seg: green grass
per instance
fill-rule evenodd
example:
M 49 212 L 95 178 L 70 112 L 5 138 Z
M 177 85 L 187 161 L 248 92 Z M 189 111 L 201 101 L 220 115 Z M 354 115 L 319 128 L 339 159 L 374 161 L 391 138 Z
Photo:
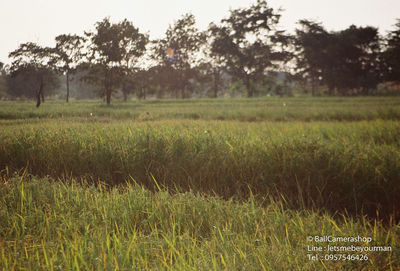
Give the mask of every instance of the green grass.
M 168 270 L 334 270 L 396 270 L 400 268 L 398 248 L 400 211 L 400 98 L 283 98 L 156 100 L 123 103 L 116 102 L 109 106 L 96 102 L 46 102 L 37 110 L 31 102 L 0 102 L 0 269 L 99 270 L 163 269 Z M 311 261 L 307 255 L 307 236 L 368 236 L 373 238 L 374 245 L 392 246 L 393 252 L 368 252 L 369 261 Z
M 30 118 L 36 119 L 41 118 L 79 118 L 106 121 L 112 119 L 149 120 L 175 120 L 186 119 L 256 121 L 290 121 L 294 120 L 303 121 L 336 121 L 373 120 L 377 119 L 400 120 L 400 99 L 396 97 L 369 97 L 337 98 L 303 98 L 299 97 L 285 98 L 268 97 L 253 99 L 244 98 L 236 99 L 196 99 L 174 100 L 149 100 L 124 103 L 116 101 L 109 106 L 99 101 L 74 101 L 68 104 L 61 101 L 44 103 L 38 110 L 33 102 L 1 102 L 0 111 L 0 119 L 12 119 L 16 120 Z
M 79 122 L 47 120 L 40 124 L 9 124 L 0 137 L 0 168 L 7 168 L 11 172 L 26 168 L 31 173 L 39 176 L 66 177 L 84 177 L 93 181 L 100 179 L 110 184 L 122 183 L 132 178 L 149 188 L 154 187 L 153 177 L 161 184 L 173 190 L 184 191 L 189 189 L 219 195 L 225 198 L 234 197 L 245 200 L 251 191 L 258 197 L 268 196 L 285 197 L 293 208 L 325 208 L 332 211 L 346 211 L 352 214 L 368 214 L 374 216 L 378 210 L 382 218 L 399 215 L 400 206 L 396 198 L 400 191 L 399 183 L 400 179 L 400 122 L 382 121 L 339 123 L 314 122 L 310 123 L 295 122 L 285 123 L 248 123 L 224 121 L 160 121 L 144 122 L 122 121 L 102 123 L 94 122 Z
M 3 178 L 0 185 L 0 265 L 5 270 L 201 270 L 395 270 L 400 268 L 398 248 L 400 237 L 400 228 L 394 224 L 383 226 L 379 223 L 371 223 L 364 219 L 356 221 L 348 217 L 337 223 L 329 214 L 306 211 L 290 211 L 278 202 L 272 202 L 264 208 L 252 197 L 240 204 L 215 197 L 206 197 L 190 192 L 171 195 L 168 191 L 151 192 L 138 185 L 120 186 L 108 189 L 101 185 L 97 187 L 72 181 L 65 183 L 46 178 L 39 179 L 23 175 L 18 177 Z M 365 247 L 381 246 L 392 247 L 392 252 L 367 252 L 368 261 L 328 261 L 324 262 L 308 260 L 307 246 L 318 245 L 314 242 L 307 242 L 307 236 L 351 236 L 371 237 L 372 243 L 357 242 L 351 245 Z M 335 242 L 328 245 L 346 246 L 349 244 Z

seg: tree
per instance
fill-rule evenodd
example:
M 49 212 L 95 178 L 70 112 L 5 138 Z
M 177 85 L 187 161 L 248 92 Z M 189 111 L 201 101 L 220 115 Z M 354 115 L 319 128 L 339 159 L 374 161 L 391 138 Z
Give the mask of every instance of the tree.
M 324 53 L 324 49 L 327 45 L 329 35 L 327 31 L 318 23 L 307 20 L 302 20 L 297 24 L 300 24 L 301 28 L 296 30 L 296 37 L 294 41 L 296 55 L 295 53 L 296 69 L 296 76 L 302 81 L 310 81 L 313 97 L 316 93 L 316 87 L 321 84 L 323 67 Z
M 219 92 L 224 83 L 223 78 L 224 73 L 226 73 L 226 69 L 225 64 L 221 56 L 212 51 L 210 45 L 214 40 L 212 35 L 208 29 L 207 42 L 202 46 L 201 50 L 203 53 L 203 57 L 201 63 L 196 67 L 197 73 L 196 79 L 202 88 L 203 88 L 206 83 L 210 82 L 211 84 L 210 89 L 212 92 L 210 96 L 216 98 L 217 98 Z
M 91 42 L 89 59 L 90 67 L 87 77 L 89 82 L 95 82 L 102 85 L 103 89 L 102 94 L 106 97 L 107 104 L 110 104 L 112 93 L 118 89 L 122 84 L 132 64 L 136 62 L 139 57 L 143 55 L 148 39 L 147 35 L 142 34 L 133 24 L 125 19 L 122 22 L 115 24 L 110 23 L 109 19 L 105 18 L 103 21 L 96 23 L 96 32 L 90 33 L 86 33 Z
M 122 38 L 121 43 L 123 48 L 125 48 L 122 56 L 121 65 L 121 69 L 123 77 L 122 80 L 122 91 L 124 95 L 124 101 L 127 101 L 127 97 L 130 89 L 129 84 L 145 85 L 145 82 L 142 83 L 141 81 L 146 81 L 146 78 L 141 76 L 136 76 L 139 74 L 143 74 L 147 72 L 143 70 L 136 67 L 140 58 L 146 51 L 146 46 L 149 41 L 148 35 L 146 35 L 139 33 L 138 29 L 134 27 L 126 19 L 120 23 L 122 34 Z M 140 82 L 134 82 L 138 80 Z M 144 96 L 145 99 L 145 93 Z
M 386 49 L 383 53 L 383 57 L 385 62 L 386 67 L 385 72 L 385 80 L 400 83 L 400 18 L 395 25 L 395 29 L 389 33 L 386 39 Z
M 7 75 L 5 70 L 4 65 L 1 61 L 0 63 L 0 99 L 6 96 L 6 94 L 8 91 L 7 79 Z
M 296 64 L 297 76 L 310 81 L 312 86 L 312 92 L 315 93 L 316 86 L 324 84 L 328 87 L 330 96 L 335 90 L 344 95 L 350 94 L 354 88 L 367 95 L 371 90 L 376 88 L 381 79 L 380 39 L 376 28 L 370 27 L 357 27 L 353 25 L 344 30 L 336 32 L 328 32 L 319 24 L 305 20 L 298 22 L 303 28 L 297 29 L 295 42 L 296 52 Z
M 279 22 L 280 15 L 267 5 L 266 1 L 258 0 L 256 4 L 246 8 L 232 10 L 229 18 L 222 20 L 220 26 L 213 24 L 210 25 L 209 30 L 213 37 L 211 45 L 211 49 L 214 54 L 220 56 L 232 75 L 242 81 L 246 87 L 248 98 L 254 95 L 253 83 L 263 77 L 266 70 L 276 68 L 278 64 L 290 60 L 291 54 L 284 50 L 289 45 L 290 37 L 276 28 Z
M 146 96 L 148 92 L 149 87 L 152 83 L 150 72 L 147 70 L 137 68 L 139 69 L 130 69 L 128 70 L 129 74 L 125 74 L 124 80 L 121 89 L 124 96 L 124 101 L 127 101 L 127 97 L 129 93 L 135 92 L 138 98 L 141 99 L 146 99 Z
M 159 66 L 166 67 L 162 69 L 170 75 L 164 83 L 164 87 L 168 88 L 175 91 L 175 96 L 178 97 L 178 90 L 181 90 L 181 97 L 185 98 L 191 86 L 190 79 L 195 77 L 196 55 L 200 47 L 205 41 L 205 35 L 195 27 L 195 17 L 191 14 L 184 14 L 182 18 L 176 21 L 174 25 L 170 25 L 165 34 L 165 38 L 153 41 L 154 49 L 153 59 L 157 61 Z M 172 58 L 168 58 L 167 53 L 168 48 L 172 52 L 173 56 Z
M 75 69 L 79 62 L 82 58 L 82 51 L 85 39 L 77 35 L 67 35 L 63 34 L 58 36 L 55 38 L 56 44 L 55 48 L 54 61 L 56 65 L 58 71 L 66 75 L 66 85 L 67 89 L 66 102 L 69 102 L 70 88 L 69 89 L 71 79 L 70 77 L 72 73 L 74 73 Z
M 366 95 L 370 93 L 371 90 L 375 90 L 381 79 L 381 72 L 382 68 L 381 59 L 381 42 L 377 28 L 368 26 L 366 27 L 357 27 L 353 25 L 348 28 L 336 34 L 341 45 L 344 44 L 342 50 L 343 62 L 342 66 L 345 66 L 343 76 L 343 81 L 341 85 L 343 90 L 342 94 L 346 94 L 346 89 L 353 88 L 360 90 L 362 94 Z
M 49 90 L 54 89 L 57 83 L 57 79 L 54 71 L 52 68 L 54 65 L 54 51 L 52 48 L 42 47 L 34 43 L 24 43 L 17 49 L 9 54 L 9 57 L 13 59 L 10 69 L 11 77 L 13 78 L 22 77 L 22 83 L 25 84 L 24 89 L 31 90 L 32 96 L 35 97 L 37 102 L 36 107 L 40 106 L 41 102 L 44 102 L 44 90 L 47 86 Z M 15 90 L 11 84 L 10 90 Z

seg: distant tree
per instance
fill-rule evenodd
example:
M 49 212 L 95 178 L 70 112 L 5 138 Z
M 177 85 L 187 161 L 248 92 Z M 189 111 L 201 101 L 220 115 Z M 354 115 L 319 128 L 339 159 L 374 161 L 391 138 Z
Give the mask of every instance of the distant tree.
M 231 11 L 230 17 L 221 21 L 221 25 L 211 24 L 209 30 L 213 38 L 211 49 L 214 54 L 219 56 L 232 75 L 238 79 L 242 80 L 247 90 L 247 96 L 252 97 L 254 93 L 253 83 L 262 78 L 267 69 L 272 69 L 278 67 L 278 65 L 290 59 L 291 55 L 288 51 L 283 49 L 288 48 L 290 41 L 290 37 L 283 32 L 276 29 L 279 22 L 280 15 L 267 5 L 267 1 L 258 0 L 257 3 L 247 8 L 236 9 Z
M 214 97 L 214 93 L 210 93 L 212 84 L 212 79 L 213 81 L 211 68 L 212 68 L 211 64 L 208 62 L 203 62 L 195 67 L 194 66 L 195 74 L 195 84 L 194 91 L 201 95 L 206 92 L 207 92 L 209 97 Z
M 80 63 L 74 69 L 73 75 L 70 82 L 70 96 L 79 99 L 97 99 L 100 95 L 99 88 L 100 90 L 102 86 L 97 85 L 98 80 L 89 83 L 86 77 L 88 74 L 88 68 L 91 66 L 86 63 Z
M 168 93 L 175 93 L 175 97 L 177 97 L 177 86 L 172 83 L 176 82 L 170 78 L 176 78 L 177 71 L 173 69 L 169 66 L 160 65 L 156 65 L 151 67 L 147 71 L 147 83 L 148 81 L 147 89 L 150 90 L 160 98 L 165 96 Z
M 191 14 L 184 14 L 182 18 L 176 21 L 174 25 L 170 25 L 165 34 L 165 38 L 153 41 L 153 59 L 157 61 L 157 65 L 165 68 L 159 69 L 169 74 L 170 76 L 164 79 L 166 79 L 163 86 L 175 91 L 175 97 L 178 97 L 178 90 L 181 90 L 181 97 L 185 98 L 191 87 L 190 79 L 195 77 L 196 56 L 201 46 L 205 41 L 205 35 L 195 27 L 195 17 Z M 166 53 L 169 48 L 174 56 L 169 58 Z
M 136 69 L 134 73 L 132 79 L 133 87 L 136 91 L 137 97 L 140 99 L 146 99 L 147 95 L 152 94 L 154 94 L 154 89 L 155 91 L 156 87 L 154 87 L 156 83 L 156 79 L 155 77 L 159 75 L 154 73 L 154 70 L 150 69 Z
M 213 43 L 214 39 L 210 29 L 206 33 L 207 39 L 206 43 L 200 48 L 203 54 L 203 57 L 200 64 L 196 67 L 197 73 L 196 79 L 202 88 L 205 85 L 210 85 L 210 89 L 211 91 L 210 96 L 216 98 L 220 90 L 224 83 L 223 79 L 223 75 L 227 72 L 226 66 L 221 55 L 215 53 L 212 49 L 210 45 Z
M 97 97 L 101 97 L 105 102 L 106 100 L 106 92 L 105 87 L 107 78 L 106 77 L 106 72 L 105 74 L 106 69 L 101 64 L 95 63 L 85 62 L 80 64 L 77 68 L 79 72 L 79 78 L 82 83 L 92 86 L 92 89 Z
M 141 85 L 146 85 L 146 77 L 136 76 L 139 74 L 145 74 L 146 71 L 137 67 L 140 59 L 146 51 L 146 46 L 149 42 L 149 38 L 147 34 L 141 34 L 138 29 L 132 26 L 131 23 L 125 20 L 120 23 L 122 34 L 122 47 L 126 49 L 123 52 L 121 63 L 121 68 L 123 76 L 122 79 L 122 91 L 124 95 L 124 101 L 126 101 L 128 96 L 130 87 L 126 85 L 132 84 Z M 136 80 L 141 80 L 138 82 L 131 82 Z
M 55 59 L 54 60 L 57 70 L 66 76 L 66 89 L 67 87 L 66 102 L 70 101 L 69 100 L 70 92 L 70 83 L 71 79 L 70 77 L 76 70 L 76 68 L 83 56 L 83 52 L 82 51 L 84 44 L 85 39 L 77 35 L 67 35 L 63 34 L 58 36 L 55 38 L 56 44 L 54 54 Z
M 357 89 L 367 95 L 371 90 L 376 88 L 381 79 L 380 37 L 376 28 L 370 27 L 357 27 L 353 25 L 344 30 L 336 32 L 326 32 L 321 25 L 310 21 L 302 20 L 300 24 L 302 28 L 296 30 L 296 68 L 298 75 L 311 81 L 313 94 L 315 90 L 315 87 L 321 84 L 328 86 L 330 96 L 335 90 L 344 95 L 351 93 L 351 89 Z
M 371 27 L 357 27 L 353 25 L 346 29 L 338 32 L 332 32 L 330 41 L 327 48 L 329 56 L 328 61 L 325 65 L 325 70 L 324 79 L 330 90 L 335 88 L 340 94 L 344 95 L 348 94 L 353 89 L 358 89 L 364 94 L 368 94 L 371 90 L 376 89 L 377 85 L 380 81 L 380 41 L 377 28 Z
M 386 67 L 384 76 L 385 80 L 400 83 L 400 19 L 397 19 L 397 23 L 395 25 L 395 29 L 390 32 L 389 33 L 386 39 L 386 47 L 383 55 Z
M 4 63 L 0 62 L 0 99 L 6 96 L 7 92 L 8 92 L 7 75 L 5 69 Z
M 138 28 L 134 27 L 131 22 L 127 21 L 126 19 L 119 23 L 114 24 L 110 23 L 109 19 L 105 18 L 103 21 L 96 23 L 96 31 L 92 33 L 86 33 L 91 42 L 89 58 L 90 67 L 87 77 L 89 82 L 91 82 L 102 85 L 102 94 L 106 98 L 107 104 L 110 104 L 112 93 L 122 86 L 130 67 L 131 63 L 136 61 L 145 51 L 145 47 L 148 40 L 147 36 L 139 32 Z
M 9 54 L 9 56 L 13 61 L 10 68 L 11 79 L 19 77 L 20 81 L 25 84 L 24 89 L 31 91 L 37 102 L 36 107 L 40 106 L 41 102 L 44 102 L 44 89 L 46 88 L 50 91 L 56 87 L 58 80 L 54 71 L 54 51 L 52 48 L 42 47 L 34 43 L 24 43 L 17 49 Z M 16 89 L 11 83 L 10 90 L 13 91 Z
M 318 23 L 307 20 L 302 20 L 297 23 L 302 27 L 300 29 L 296 29 L 296 37 L 294 41 L 295 49 L 295 60 L 296 64 L 295 68 L 297 77 L 302 81 L 310 81 L 312 94 L 315 95 L 317 87 L 321 84 L 325 56 L 325 49 L 327 45 L 329 36 L 328 32 Z
M 124 70 L 123 79 L 121 90 L 122 92 L 124 97 L 124 101 L 127 101 L 128 95 L 128 94 L 132 93 L 136 93 L 138 98 L 141 99 L 146 99 L 147 89 L 148 91 L 149 79 L 149 73 L 147 70 L 138 68 L 136 69 L 130 68 L 132 69 L 128 69 Z

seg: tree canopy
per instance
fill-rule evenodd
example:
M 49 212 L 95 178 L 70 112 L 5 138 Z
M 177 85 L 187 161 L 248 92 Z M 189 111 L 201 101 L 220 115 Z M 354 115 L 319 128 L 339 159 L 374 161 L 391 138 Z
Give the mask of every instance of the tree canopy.
M 366 95 L 371 89 L 375 89 L 380 80 L 380 76 L 381 69 L 380 40 L 377 28 L 369 27 L 357 27 L 353 25 L 344 30 L 335 32 L 327 32 L 320 24 L 310 21 L 302 20 L 298 23 L 302 27 L 296 30 L 295 49 L 296 47 L 296 70 L 299 76 L 310 81 L 314 92 L 316 86 L 324 84 L 329 88 L 329 93 L 332 95 L 334 90 L 343 95 L 349 94 L 354 89 L 358 89 Z
M 69 91 L 70 76 L 75 70 L 79 63 L 83 57 L 83 51 L 85 39 L 77 35 L 63 34 L 55 37 L 56 44 L 54 52 L 54 61 L 56 66 L 56 70 L 60 72 L 66 76 L 66 83 L 67 89 L 66 102 L 70 101 L 69 100 L 69 96 L 70 90 Z
M 153 42 L 153 58 L 160 66 L 164 67 L 163 71 L 168 73 L 169 75 L 164 83 L 166 85 L 172 90 L 176 91 L 174 96 L 178 96 L 178 90 L 180 90 L 182 99 L 186 97 L 186 92 L 189 91 L 190 85 L 190 79 L 195 77 L 196 56 L 201 46 L 205 41 L 205 37 L 204 33 L 200 32 L 195 26 L 196 21 L 194 15 L 190 14 L 185 14 L 178 20 L 174 24 L 169 26 L 164 37 Z M 168 57 L 167 50 L 170 50 L 173 56 Z
M 133 64 L 137 62 L 139 57 L 144 54 L 148 40 L 147 35 L 140 33 L 138 28 L 134 27 L 132 23 L 126 20 L 116 23 L 111 23 L 107 17 L 101 21 L 96 23 L 96 31 L 85 33 L 91 42 L 89 49 L 88 60 L 90 64 L 89 74 L 87 77 L 91 82 L 96 83 L 102 87 L 102 95 L 106 98 L 107 104 L 110 104 L 112 92 L 115 92 L 124 80 L 124 75 L 127 75 Z
M 53 90 L 57 83 L 53 67 L 54 67 L 54 48 L 42 47 L 34 43 L 24 43 L 17 49 L 9 54 L 9 56 L 13 61 L 10 68 L 11 77 L 19 77 L 20 81 L 21 82 L 15 81 L 16 85 L 11 85 L 10 90 L 16 94 L 20 91 L 25 95 L 29 97 L 35 97 L 37 102 L 36 106 L 39 107 L 44 100 L 44 93 L 46 88 L 49 91 Z
M 385 79 L 389 81 L 400 83 L 400 19 L 398 19 L 393 31 L 389 32 L 388 36 L 386 40 L 386 49 L 383 54 L 384 54 L 384 58 L 386 66 L 385 73 Z
M 300 86 L 314 95 L 320 94 L 337 95 L 374 94 L 376 89 L 386 85 L 400 84 L 400 19 L 394 29 L 383 38 L 376 27 L 352 25 L 340 31 L 327 31 L 321 23 L 301 19 L 294 35 L 289 35 L 279 27 L 281 12 L 269 6 L 265 0 L 259 0 L 247 7 L 231 10 L 229 16 L 216 23 L 212 22 L 204 32 L 196 27 L 195 15 L 187 13 L 167 27 L 165 34 L 162 38 L 150 41 L 148 34 L 142 33 L 127 19 L 113 23 L 107 17 L 95 24 L 95 29 L 80 36 L 73 34 L 63 34 L 56 36 L 54 48 L 43 47 L 31 42 L 21 44 L 18 48 L 9 54 L 13 64 L 6 68 L 1 67 L 0 95 L 21 96 L 36 99 L 38 107 L 44 100 L 44 96 L 52 93 L 62 79 L 66 86 L 66 102 L 70 97 L 70 83 L 80 87 L 79 81 L 84 83 L 86 91 L 81 97 L 92 97 L 89 92 L 102 97 L 109 105 L 114 94 L 122 95 L 125 101 L 130 93 L 136 93 L 138 98 L 145 98 L 149 95 L 177 97 L 204 96 L 217 97 L 221 92 L 225 95 L 246 95 L 250 97 L 272 93 L 283 95 L 292 93 L 290 89 Z M 72 88 L 76 99 L 77 90 Z
M 282 31 L 277 29 L 280 18 L 280 14 L 268 6 L 266 1 L 257 0 L 257 3 L 247 8 L 232 10 L 229 18 L 221 20 L 221 25 L 211 24 L 209 28 L 213 38 L 211 45 L 211 49 L 215 55 L 219 55 L 231 73 L 238 78 L 242 80 L 246 87 L 248 97 L 252 97 L 254 93 L 254 89 L 251 83 L 258 81 L 264 75 L 267 70 L 277 67 L 277 65 L 290 59 L 290 54 L 285 49 L 289 44 L 291 38 Z

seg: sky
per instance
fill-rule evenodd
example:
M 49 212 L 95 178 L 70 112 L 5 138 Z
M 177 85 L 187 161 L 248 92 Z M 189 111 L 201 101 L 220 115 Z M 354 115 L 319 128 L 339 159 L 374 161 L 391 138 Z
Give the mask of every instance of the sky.
M 117 22 L 126 18 L 143 32 L 147 32 L 152 39 L 162 37 L 169 24 L 173 24 L 174 20 L 178 19 L 184 14 L 189 12 L 195 15 L 198 28 L 204 31 L 210 22 L 217 22 L 229 16 L 229 10 L 241 7 L 247 7 L 256 2 L 256 0 L 114 0 L 102 0 L 0 0 L 0 62 L 9 63 L 8 54 L 17 48 L 21 43 L 30 42 L 35 42 L 43 46 L 54 46 L 54 38 L 60 34 L 74 34 L 83 35 L 83 31 L 94 30 L 94 24 L 106 17 L 110 17 L 110 21 Z M 296 22 L 302 19 L 310 19 L 320 21 L 327 30 L 342 30 L 353 24 L 360 26 L 377 26 L 382 35 L 393 29 L 396 22 L 396 18 L 400 18 L 400 0 L 268 0 L 267 4 L 275 9 L 283 8 L 280 27 L 292 33 L 296 27 Z

